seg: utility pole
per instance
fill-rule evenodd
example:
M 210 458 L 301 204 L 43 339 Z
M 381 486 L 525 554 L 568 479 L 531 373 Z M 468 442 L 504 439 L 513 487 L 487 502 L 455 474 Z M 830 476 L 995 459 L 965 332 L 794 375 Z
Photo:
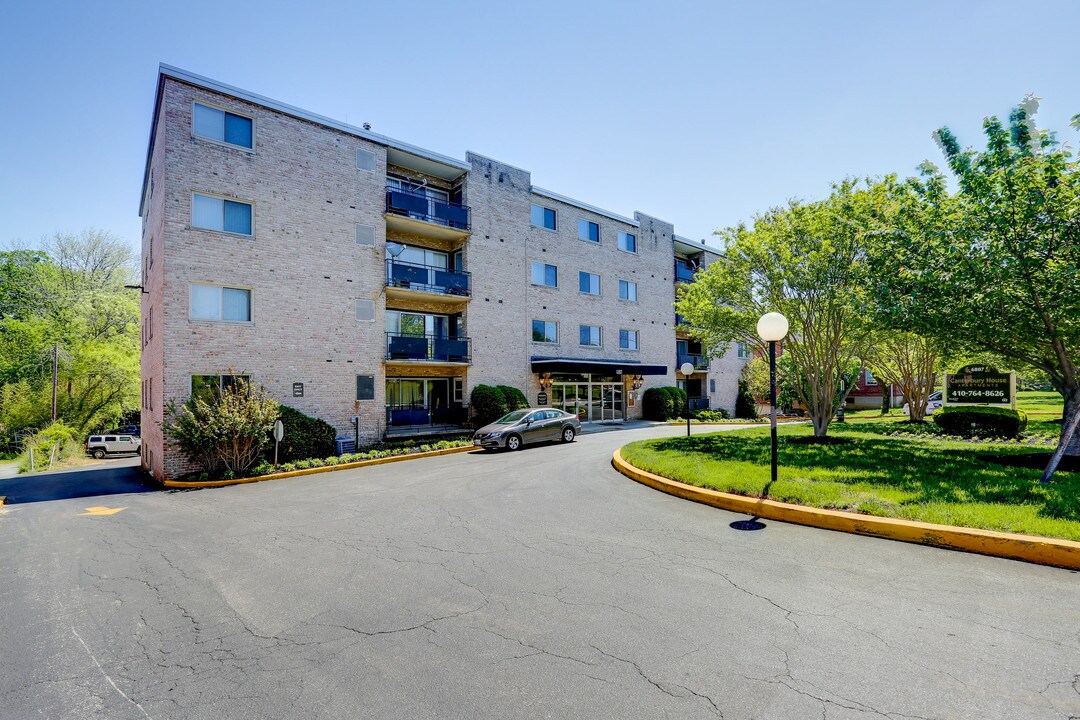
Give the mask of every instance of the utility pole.
M 53 352 L 52 375 L 51 417 L 54 424 L 57 417 L 57 394 L 58 372 L 58 342 L 54 342 Z

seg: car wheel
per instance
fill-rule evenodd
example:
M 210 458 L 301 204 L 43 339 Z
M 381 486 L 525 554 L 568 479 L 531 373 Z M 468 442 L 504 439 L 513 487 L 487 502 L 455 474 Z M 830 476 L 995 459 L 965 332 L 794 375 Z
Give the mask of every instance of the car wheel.
M 97 459 L 104 459 L 106 454 L 104 450 L 100 449 L 93 450 L 93 457 Z
M 573 427 L 568 426 L 563 429 L 562 436 L 563 442 L 568 443 L 573 442 L 575 436 L 575 432 Z
M 506 446 L 508 450 L 514 451 L 519 450 L 522 446 L 522 442 L 520 437 L 516 435 L 510 435 L 506 441 Z

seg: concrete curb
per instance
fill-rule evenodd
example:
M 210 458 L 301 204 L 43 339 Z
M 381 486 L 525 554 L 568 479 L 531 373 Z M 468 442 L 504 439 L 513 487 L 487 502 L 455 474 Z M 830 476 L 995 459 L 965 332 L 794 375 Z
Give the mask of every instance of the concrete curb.
M 479 449 L 473 445 L 393 456 L 330 466 L 320 467 L 239 479 L 198 482 L 173 481 L 169 480 L 161 481 L 162 485 L 168 488 L 181 488 L 185 489 L 221 487 L 302 476 L 390 463 L 422 458 L 465 452 Z
M 721 492 L 689 485 L 639 469 L 624 460 L 619 449 L 613 453 L 612 464 L 620 473 L 636 481 L 671 495 L 735 512 L 808 526 L 1006 558 L 1080 571 L 1080 542 L 927 523 L 816 508 Z

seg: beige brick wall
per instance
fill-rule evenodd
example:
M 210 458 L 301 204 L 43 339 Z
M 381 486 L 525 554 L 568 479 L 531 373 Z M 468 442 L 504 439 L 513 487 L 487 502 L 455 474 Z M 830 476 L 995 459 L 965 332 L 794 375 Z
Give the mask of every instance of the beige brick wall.
M 647 376 L 645 387 L 674 383 L 673 225 L 640 213 L 630 223 L 534 193 L 529 172 L 470 152 L 463 201 L 472 208 L 472 235 L 466 240 L 440 240 L 386 228 L 384 192 L 387 170 L 386 147 L 359 137 L 166 77 L 151 162 L 155 189 L 146 218 L 144 258 L 153 237 L 155 265 L 148 273 L 142 311 L 147 320 L 153 307 L 154 334 L 142 353 L 144 383 L 153 379 L 153 410 L 143 409 L 145 460 L 157 477 L 171 477 L 191 469 L 161 435 L 162 406 L 188 398 L 191 375 L 244 372 L 281 402 L 332 423 L 340 435 L 351 437 L 357 374 L 375 376 L 375 399 L 361 403 L 361 432 L 364 443 L 381 438 L 385 429 L 385 377 L 463 377 L 466 397 L 476 384 L 508 384 L 522 389 L 533 401 L 540 388 L 529 364 L 532 355 L 635 360 L 669 367 L 667 376 Z M 385 245 L 386 239 L 449 252 L 460 248 L 472 280 L 472 300 L 462 305 L 385 295 Z M 386 308 L 463 315 L 467 335 L 472 339 L 472 365 L 436 367 L 384 362 Z M 243 324 L 196 321 L 189 318 L 189 286 L 194 282 L 252 289 L 252 322 Z M 192 102 L 196 100 L 255 118 L 253 152 L 192 136 Z M 254 203 L 252 238 L 190 227 L 193 191 Z M 529 266 L 534 259 L 559 266 L 559 289 L 532 286 Z M 561 327 L 557 346 L 531 342 L 531 319 L 554 319 Z M 534 202 L 557 210 L 559 222 L 556 232 L 531 227 L 530 206 Z M 580 323 L 603 327 L 603 346 L 597 350 L 577 344 Z M 601 275 L 600 298 L 578 292 L 579 270 Z M 734 402 L 734 384 L 728 394 L 727 363 L 717 367 L 717 403 Z M 601 225 L 600 244 L 577 239 L 578 218 Z M 354 156 L 358 147 L 372 151 L 377 159 L 374 173 L 358 170 Z M 357 222 L 375 226 L 375 246 L 361 246 L 354 241 Z M 639 351 L 618 348 L 619 329 L 639 330 Z M 375 322 L 355 320 L 356 299 L 375 301 Z M 638 283 L 638 302 L 618 300 L 619 278 Z M 638 250 L 634 255 L 616 249 L 618 231 L 636 234 Z M 445 188 L 452 183 L 396 166 L 392 172 Z M 293 398 L 292 385 L 304 383 L 304 398 Z M 640 401 L 627 414 L 640 416 Z

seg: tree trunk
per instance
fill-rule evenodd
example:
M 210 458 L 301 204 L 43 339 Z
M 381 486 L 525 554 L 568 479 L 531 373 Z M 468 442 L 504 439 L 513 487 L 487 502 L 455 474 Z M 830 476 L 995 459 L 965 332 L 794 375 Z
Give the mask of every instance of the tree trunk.
M 1065 455 L 1074 456 L 1080 456 L 1080 431 L 1073 432 L 1071 438 L 1066 436 L 1075 416 L 1080 413 L 1080 386 L 1071 389 L 1070 393 L 1065 396 L 1061 435 L 1059 437 L 1059 444 L 1065 444 Z

